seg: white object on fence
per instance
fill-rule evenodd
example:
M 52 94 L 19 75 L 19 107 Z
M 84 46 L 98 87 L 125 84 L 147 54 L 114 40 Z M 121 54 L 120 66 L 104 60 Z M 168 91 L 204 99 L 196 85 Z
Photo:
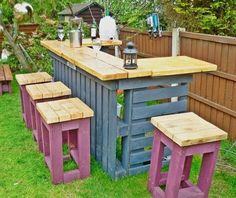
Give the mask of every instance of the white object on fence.
M 103 40 L 108 40 L 117 39 L 118 37 L 117 28 L 115 20 L 111 17 L 110 16 L 106 16 L 104 17 L 100 20 L 99 27 L 99 31 L 100 39 Z

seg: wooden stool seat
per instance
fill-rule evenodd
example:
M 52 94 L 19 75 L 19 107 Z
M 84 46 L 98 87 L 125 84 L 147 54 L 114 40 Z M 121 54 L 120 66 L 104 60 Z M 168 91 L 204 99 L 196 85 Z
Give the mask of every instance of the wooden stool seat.
M 4 92 L 12 93 L 12 89 L 11 82 L 13 79 L 12 73 L 9 66 L 7 65 L 1 65 L 0 68 L 0 94 L 1 96 L 3 91 Z
M 30 97 L 30 111 L 31 123 L 34 137 L 38 144 L 38 147 L 41 152 L 43 151 L 42 138 L 39 115 L 36 109 L 36 104 L 40 102 L 45 102 L 49 101 L 62 99 L 69 98 L 71 94 L 71 90 L 61 82 L 49 82 L 51 83 L 47 83 L 28 85 L 27 84 L 26 89 Z M 66 142 L 66 136 L 64 139 Z
M 44 72 L 36 72 L 38 73 L 34 73 L 20 74 L 16 75 L 16 79 L 19 85 L 26 85 L 39 83 L 48 82 L 52 81 L 52 78 L 48 73 Z
M 185 197 L 192 198 L 207 198 L 209 191 L 220 145 L 220 141 L 227 138 L 227 133 L 201 118 L 195 114 L 190 112 L 191 113 L 185 113 L 155 117 L 151 119 L 151 123 L 156 127 L 154 134 L 151 162 L 148 187 L 154 198 L 174 198 L 178 197 L 181 198 Z M 197 184 L 195 187 L 189 179 L 193 155 L 197 155 L 202 154 L 202 162 Z M 168 172 L 161 172 L 163 154 L 165 145 L 171 150 L 171 158 Z M 166 185 L 165 191 L 164 192 L 160 186 Z
M 64 182 L 68 182 L 78 178 L 82 179 L 88 177 L 90 174 L 90 118 L 94 114 L 92 110 L 78 98 L 69 98 L 71 99 L 66 99 L 54 101 L 49 102 L 37 103 L 36 107 L 41 116 L 41 126 L 43 141 L 43 151 L 46 163 L 51 173 L 52 177 L 52 182 L 56 184 Z M 77 165 L 77 169 L 65 172 L 63 170 L 63 162 L 69 159 L 73 159 Z M 68 133 L 68 144 L 70 155 L 68 156 L 63 156 L 62 143 L 62 139 L 63 133 Z
M 71 99 L 67 99 L 49 102 L 43 103 L 38 103 L 37 105 L 37 109 L 40 113 L 41 115 L 44 119 L 47 124 L 57 123 L 62 122 L 79 119 L 84 118 L 92 117 L 93 115 L 93 111 L 85 104 L 78 98 L 69 98 Z
M 214 125 L 206 121 L 197 115 L 191 112 L 179 114 L 172 115 L 168 115 L 164 116 L 154 117 L 151 119 L 151 123 L 157 128 L 160 130 L 168 137 L 180 146 L 189 146 L 197 144 L 217 141 L 222 140 L 227 138 L 227 133 L 220 129 Z
M 21 104 L 22 108 L 22 114 L 24 121 L 25 121 L 28 128 L 32 129 L 32 126 L 30 114 L 30 98 L 26 90 L 26 85 L 34 84 L 39 83 L 44 83 L 52 81 L 52 76 L 45 72 L 39 72 L 35 73 L 19 74 L 16 75 L 16 79 L 18 83 L 20 86 Z
M 38 100 L 43 99 L 54 98 L 63 96 L 67 95 L 71 95 L 71 90 L 65 85 L 61 82 L 52 82 L 50 83 L 38 84 L 30 85 L 26 86 L 26 90 L 27 90 L 30 96 L 33 100 Z

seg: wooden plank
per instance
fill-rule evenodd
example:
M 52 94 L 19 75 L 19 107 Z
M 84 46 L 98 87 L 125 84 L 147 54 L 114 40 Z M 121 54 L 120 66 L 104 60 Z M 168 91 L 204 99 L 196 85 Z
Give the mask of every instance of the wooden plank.
M 200 102 L 210 106 L 220 111 L 228 114 L 234 117 L 236 117 L 236 112 L 223 106 L 223 105 L 218 104 L 204 98 L 193 93 L 189 93 L 189 97 L 190 97 L 198 101 L 200 101 Z
M 42 95 L 41 90 L 39 90 L 37 86 L 33 85 L 28 85 L 27 84 L 26 89 L 31 98 L 34 100 L 42 99 L 43 97 L 43 93 Z
M 63 101 L 59 102 L 61 101 L 58 101 L 59 105 L 61 105 L 61 108 L 70 114 L 70 118 L 73 120 L 74 119 L 78 119 L 83 118 L 83 113 L 82 111 L 78 111 L 75 107 L 74 103 L 70 101 L 67 101 L 66 103 Z
M 179 112 L 183 112 L 187 110 L 187 100 L 183 100 L 181 101 L 169 103 L 166 103 L 150 106 L 133 108 L 133 112 L 132 119 L 135 120 L 140 119 L 147 118 L 159 115 L 168 114 Z
M 38 87 L 37 88 L 39 93 L 41 93 L 42 97 L 41 99 L 46 98 L 52 98 L 53 97 L 53 93 L 46 88 L 48 87 L 41 85 L 43 84 L 36 84 L 32 86 Z M 33 95 L 32 98 L 35 98 Z M 35 94 L 37 95 L 36 91 Z
M 54 111 L 49 104 L 45 103 L 37 103 L 36 107 L 39 112 L 47 124 L 55 123 L 59 122 L 59 118 L 57 114 Z
M 151 123 L 160 130 L 168 137 L 181 146 L 188 146 L 201 143 L 205 143 L 210 142 L 222 140 L 227 138 L 227 133 L 226 133 L 212 124 L 204 120 L 195 114 L 191 112 L 187 112 L 189 113 L 176 114 L 178 115 L 164 116 L 156 117 L 151 119 Z
M 139 59 L 138 66 L 139 64 L 139 69 L 141 69 L 145 67 L 151 69 L 152 73 L 152 76 L 159 76 L 172 75 L 185 74 L 210 71 L 215 71 L 218 67 L 214 64 L 188 57 L 184 56 L 179 56 L 177 57 L 171 57 L 143 59 Z
M 55 101 L 51 101 L 53 102 L 48 102 L 48 104 L 52 110 L 56 113 L 59 119 L 59 122 L 63 122 L 72 120 L 72 119 L 69 112 L 63 108 L 62 107 L 62 100 L 59 104 L 58 100 L 57 102 Z
M 130 163 L 133 164 L 131 165 L 140 163 L 150 161 L 151 157 L 151 151 L 144 151 L 136 153 L 131 153 L 130 156 Z
M 93 117 L 94 115 L 94 113 L 92 109 L 90 108 L 83 102 L 78 98 L 71 98 L 70 101 L 75 105 L 73 106 L 77 107 L 78 111 L 82 111 L 83 113 L 83 118 Z
M 197 33 L 187 32 L 180 32 L 180 37 L 194 39 L 202 40 L 207 41 L 209 41 L 217 43 L 222 43 L 227 44 L 236 45 L 236 41 L 235 37 L 221 36 L 212 35 L 206 34 Z
M 48 73 L 44 72 L 39 72 L 35 73 L 21 74 L 17 74 L 16 77 L 17 82 L 21 85 L 33 84 L 37 83 L 48 82 L 52 81 L 52 75 L 51 77 Z
M 5 81 L 5 79 L 4 70 L 2 66 L 0 66 L 0 81 Z
M 96 124 L 97 122 L 96 129 L 96 159 L 100 162 L 102 162 L 102 138 L 103 140 L 102 133 L 102 119 L 103 115 L 102 108 L 102 86 L 98 84 L 97 83 L 96 89 L 97 93 L 96 98 Z
M 151 121 L 142 121 L 144 122 L 132 123 L 132 129 L 131 134 L 134 135 L 142 134 L 148 132 L 154 131 L 154 127 L 153 126 L 150 122 Z
M 102 166 L 104 170 L 107 170 L 108 162 L 107 163 L 108 157 L 108 147 L 107 149 L 109 134 L 109 122 L 108 124 L 109 118 L 109 108 L 107 108 L 107 106 L 109 103 L 109 90 L 103 87 L 102 98 L 102 110 L 103 108 L 102 117 L 102 133 L 103 131 L 102 138 Z
M 154 100 L 165 99 L 178 96 L 186 96 L 188 91 L 188 85 L 184 85 L 180 86 L 170 87 L 164 88 L 148 89 L 144 90 L 134 91 L 134 97 L 133 102 L 136 103 L 148 101 Z
M 13 79 L 12 73 L 10 69 L 9 65 L 3 65 L 4 72 L 5 76 L 5 80 L 8 81 L 12 81 Z
M 129 89 L 145 88 L 151 86 L 168 85 L 168 84 L 179 83 L 189 82 L 192 80 L 192 76 L 190 75 L 179 75 L 175 76 L 169 76 L 168 78 L 166 77 L 162 77 L 144 78 L 137 78 L 131 79 L 125 80 L 127 79 L 119 80 L 118 89 L 128 90 Z
M 117 133 L 116 135 L 117 127 L 117 106 L 116 91 L 110 91 L 109 94 L 109 102 L 108 106 L 109 110 L 109 127 L 108 152 L 108 168 L 107 170 L 113 179 L 115 179 L 116 163 L 116 145 Z
M 153 137 L 142 137 L 138 138 L 132 138 L 131 141 L 130 146 L 132 151 L 133 150 L 134 150 L 147 147 L 147 146 L 151 146 L 153 142 Z
M 91 100 L 91 107 L 95 112 L 95 118 L 94 116 L 91 120 L 91 151 L 92 155 L 94 155 L 95 157 L 96 151 L 96 85 L 94 81 L 91 81 L 91 94 L 90 92 Z M 78 97 L 79 96 L 78 93 L 80 92 L 77 92 Z M 79 72 L 76 73 L 79 74 Z M 79 84 L 78 87 L 80 87 Z
M 101 40 L 101 45 L 104 46 L 118 46 L 122 45 L 122 41 L 120 40 Z M 90 47 L 93 46 L 93 43 L 91 39 L 89 38 L 85 38 L 84 40 L 83 38 L 82 45 L 86 47 Z M 69 40 L 64 40 L 62 44 L 68 47 L 70 47 L 70 43 Z

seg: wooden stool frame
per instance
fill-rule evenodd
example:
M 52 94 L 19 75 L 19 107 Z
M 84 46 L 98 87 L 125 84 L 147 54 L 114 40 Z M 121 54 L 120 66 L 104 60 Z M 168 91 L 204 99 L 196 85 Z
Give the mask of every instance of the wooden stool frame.
M 90 175 L 90 118 L 87 118 L 59 123 L 53 124 L 48 124 L 41 118 L 40 120 L 43 137 L 43 150 L 46 163 L 51 173 L 52 177 L 52 181 L 54 184 L 65 183 L 69 182 L 78 178 L 83 179 Z M 62 143 L 63 133 L 69 131 L 69 138 L 70 156 L 75 162 L 80 169 L 77 169 L 65 172 L 63 170 L 63 161 L 68 160 L 68 156 L 63 156 Z
M 171 198 L 182 197 L 207 198 L 210 187 L 220 145 L 220 141 L 218 141 L 185 147 L 181 147 L 166 136 L 159 130 L 155 128 L 153 147 L 151 161 L 150 172 L 148 186 L 149 190 L 155 198 Z M 203 158 L 202 162 L 199 176 L 197 186 L 195 186 L 189 181 L 189 177 L 192 163 L 192 156 L 195 154 L 203 154 Z M 165 145 L 172 151 L 172 157 L 170 161 L 170 164 L 168 173 L 161 173 L 162 161 L 163 154 Z M 166 184 L 166 188 L 165 192 L 159 187 Z

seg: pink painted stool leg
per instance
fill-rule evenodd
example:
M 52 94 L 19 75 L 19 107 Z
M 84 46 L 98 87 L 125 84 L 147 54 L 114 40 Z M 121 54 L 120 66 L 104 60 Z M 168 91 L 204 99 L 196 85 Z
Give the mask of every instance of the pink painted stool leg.
M 43 145 L 43 152 L 45 157 L 48 157 L 50 154 L 49 137 L 49 133 L 45 126 L 44 125 L 41 118 L 40 117 L 40 122 L 42 135 Z
M 184 176 L 184 181 L 182 182 L 182 186 L 183 188 L 191 186 L 188 180 L 189 178 L 191 169 L 193 156 L 187 156 L 185 162 L 183 174 Z
M 30 109 L 30 116 L 29 114 L 32 125 L 32 127 L 33 135 L 35 140 L 38 141 L 37 139 L 37 135 L 35 130 L 36 126 L 35 121 L 36 117 L 35 119 L 34 113 L 35 109 L 32 103 L 31 98 L 29 103 Z
M 62 142 L 62 132 L 61 125 L 59 124 L 55 124 L 50 126 L 49 136 L 50 144 L 50 153 L 51 167 L 52 181 L 54 184 L 58 184 L 63 182 L 64 178 L 63 165 L 63 159 Z
M 0 97 L 2 94 L 3 90 L 2 86 L 2 82 L 0 82 Z
M 161 141 L 161 135 L 159 131 L 155 129 L 154 136 L 152 151 L 151 162 L 149 174 L 148 188 L 150 192 L 152 192 L 154 188 L 154 187 L 159 186 L 160 178 L 161 180 L 161 175 L 162 161 L 164 149 L 164 145 Z
M 24 121 L 24 107 L 23 98 L 22 91 L 22 87 L 20 87 L 20 97 L 21 101 L 22 115 Z
M 12 92 L 12 84 L 10 80 L 8 83 L 8 90 L 11 95 Z
M 43 140 L 41 127 L 40 122 L 40 116 L 38 111 L 37 110 L 36 108 L 35 111 L 35 117 L 36 121 L 37 135 L 36 133 L 37 137 L 38 148 L 40 152 L 43 152 Z
M 185 152 L 177 145 L 175 143 L 172 152 L 172 154 L 170 164 L 167 180 L 165 193 L 165 197 L 168 198 L 174 198 L 178 197 L 178 195 L 180 187 L 181 180 L 184 168 L 185 156 Z
M 27 128 L 32 129 L 30 114 L 30 99 L 25 86 L 22 86 L 22 97 L 24 105 L 23 106 L 24 108 L 25 120 Z
M 209 191 L 211 184 L 212 179 L 214 172 L 215 167 L 217 159 L 217 157 L 220 145 L 220 142 L 216 142 L 215 145 L 215 151 L 211 153 L 207 153 L 203 154 L 202 165 L 201 163 L 201 168 L 198 181 L 198 186 L 204 193 L 204 197 L 207 198 L 208 196 Z
M 79 159 L 78 157 L 79 162 L 80 178 L 82 179 L 88 177 L 90 174 L 90 119 L 88 118 L 89 119 L 85 119 L 79 120 L 79 124 L 78 139 L 78 153 Z

